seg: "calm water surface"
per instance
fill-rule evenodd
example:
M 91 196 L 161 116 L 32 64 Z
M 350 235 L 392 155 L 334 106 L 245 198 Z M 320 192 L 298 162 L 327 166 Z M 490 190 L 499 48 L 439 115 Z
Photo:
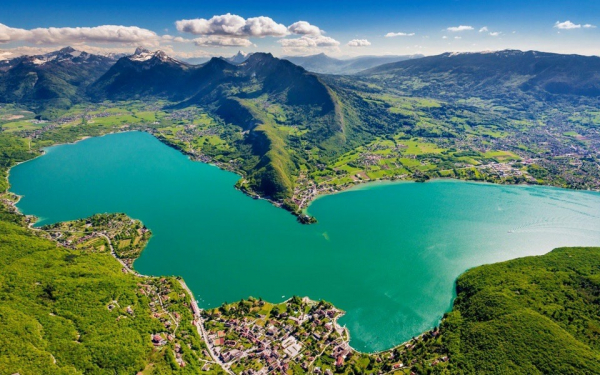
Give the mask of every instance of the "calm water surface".
M 348 312 L 341 322 L 349 327 L 354 348 L 367 351 L 387 349 L 434 326 L 451 306 L 454 281 L 459 274 L 474 266 L 528 255 L 543 254 L 558 246 L 600 245 L 600 194 L 541 187 L 512 187 L 450 181 L 438 181 L 427 183 L 374 184 L 316 200 L 308 210 L 319 219 L 318 225 L 300 226 L 290 214 L 265 202 L 251 199 L 232 188 L 239 176 L 209 165 L 194 162 L 145 133 L 130 132 L 89 139 L 77 143 L 49 148 L 45 156 L 15 167 L 10 174 L 11 191 L 24 196 L 18 205 L 22 212 L 39 216 L 39 225 L 85 217 L 102 212 L 123 212 L 144 222 L 155 234 L 134 267 L 142 273 L 152 275 L 181 275 L 205 308 L 251 296 L 260 297 L 275 302 L 297 295 L 328 300 Z

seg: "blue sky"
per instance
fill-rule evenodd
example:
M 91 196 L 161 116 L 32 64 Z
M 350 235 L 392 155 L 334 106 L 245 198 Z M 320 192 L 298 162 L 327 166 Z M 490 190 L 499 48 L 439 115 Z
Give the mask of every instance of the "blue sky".
M 22 1 L 4 0 L 0 14 L 0 53 L 5 56 L 52 49 L 69 44 L 93 51 L 129 51 L 136 45 L 144 45 L 152 49 L 160 48 L 181 57 L 227 55 L 240 49 L 246 51 L 269 51 L 276 55 L 326 53 L 337 56 L 376 54 L 435 54 L 447 51 L 479 51 L 511 48 L 592 55 L 600 54 L 600 1 L 585 0 L 573 1 L 456 0 L 334 1 L 229 1 L 120 1 Z M 109 28 L 105 25 L 125 26 L 121 29 Z M 176 21 L 188 21 L 176 28 Z

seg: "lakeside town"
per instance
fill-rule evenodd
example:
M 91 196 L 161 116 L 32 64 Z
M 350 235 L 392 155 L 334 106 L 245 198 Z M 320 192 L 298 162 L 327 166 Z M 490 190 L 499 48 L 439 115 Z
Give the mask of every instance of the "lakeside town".
M 371 354 L 361 353 L 352 348 L 349 343 L 350 339 L 348 330 L 337 322 L 345 314 L 330 303 L 294 296 L 286 301 L 276 304 L 253 298 L 229 304 L 224 304 L 218 308 L 202 311 L 209 349 L 222 361 L 224 368 L 235 374 L 326 374 L 343 373 L 366 374 L 411 373 L 410 369 L 417 365 L 421 366 L 443 368 L 448 361 L 448 356 L 441 351 L 437 352 L 433 350 L 426 355 L 417 349 L 427 344 L 430 348 L 441 346 L 437 340 L 439 332 L 435 329 L 415 338 L 404 344 L 390 350 Z

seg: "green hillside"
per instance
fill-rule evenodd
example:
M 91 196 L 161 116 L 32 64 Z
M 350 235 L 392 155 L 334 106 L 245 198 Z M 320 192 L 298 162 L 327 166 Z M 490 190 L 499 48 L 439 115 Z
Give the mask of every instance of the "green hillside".
M 50 241 L 42 239 L 19 226 L 5 221 L 0 221 L 0 256 L 2 261 L 1 284 L 0 329 L 1 333 L 0 373 L 43 374 L 72 374 L 82 372 L 107 373 L 132 373 L 144 369 L 152 350 L 147 336 L 159 327 L 151 320 L 146 301 L 136 294 L 136 279 L 122 273 L 116 261 L 106 254 L 90 254 L 62 249 Z M 109 302 L 116 299 L 140 313 L 135 319 L 115 320 L 116 316 L 105 307 Z
M 531 51 L 505 50 L 501 51 L 476 53 L 445 53 L 440 55 L 382 65 L 359 73 L 361 77 L 372 78 L 389 87 L 425 92 L 432 96 L 438 95 L 447 97 L 478 96 L 494 99 L 511 93 L 517 98 L 503 97 L 503 100 L 520 99 L 521 94 L 529 94 L 544 100 L 556 100 L 555 95 L 571 95 L 591 97 L 600 97 L 600 72 L 600 58 L 595 56 L 568 55 Z M 414 85 L 418 81 L 418 87 Z
M 134 56 L 121 58 L 111 69 L 89 88 L 88 92 L 94 100 L 110 99 L 114 100 L 151 99 L 160 98 L 172 101 L 170 109 L 180 109 L 198 106 L 217 117 L 225 123 L 236 127 L 236 134 L 225 141 L 237 151 L 219 155 L 231 159 L 239 156 L 241 164 L 237 169 L 245 178 L 243 188 L 278 201 L 283 201 L 292 197 L 298 169 L 303 157 L 297 153 L 298 160 L 292 160 L 287 132 L 277 128 L 282 125 L 307 130 L 306 137 L 312 148 L 335 137 L 342 129 L 342 117 L 336 109 L 339 105 L 329 89 L 318 77 L 287 61 L 274 58 L 271 54 L 259 53 L 252 54 L 243 64 L 234 65 L 215 57 L 204 65 L 192 66 L 173 60 L 161 52 L 153 53 L 139 49 Z M 240 140 L 239 129 L 247 132 Z
M 443 345 L 447 351 L 450 361 L 448 369 L 450 373 L 508 373 L 549 374 L 600 373 L 600 248 L 560 248 L 542 256 L 522 258 L 500 263 L 478 267 L 468 271 L 457 280 L 457 295 L 452 312 L 447 315 L 441 327 Z

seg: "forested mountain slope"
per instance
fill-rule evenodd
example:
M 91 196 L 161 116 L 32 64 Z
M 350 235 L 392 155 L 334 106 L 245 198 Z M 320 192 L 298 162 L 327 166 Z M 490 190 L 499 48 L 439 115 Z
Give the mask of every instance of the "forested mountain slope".
M 600 373 L 600 248 L 560 248 L 542 256 L 522 258 L 500 263 L 475 268 L 460 276 L 456 283 L 457 295 L 452 312 L 445 318 L 441 329 L 444 345 L 448 352 L 451 373 L 526 373 L 533 374 Z

